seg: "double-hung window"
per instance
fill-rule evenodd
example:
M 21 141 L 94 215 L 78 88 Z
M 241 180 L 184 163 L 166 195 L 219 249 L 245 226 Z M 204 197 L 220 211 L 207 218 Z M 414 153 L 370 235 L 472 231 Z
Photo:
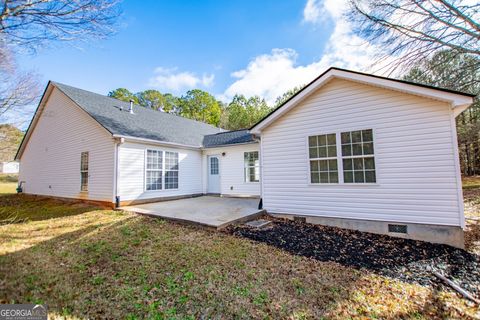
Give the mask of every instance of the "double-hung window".
M 178 184 L 179 164 L 178 153 L 174 152 L 165 152 L 165 189 L 178 189 Z
M 366 130 L 362 130 L 346 132 L 341 132 L 343 170 L 344 180 L 345 183 L 375 183 L 376 179 L 374 153 L 373 132 L 371 128 Z
M 259 153 L 258 151 L 255 151 L 251 152 L 245 152 L 244 155 L 244 172 L 245 182 L 259 182 L 260 178 L 260 172 Z
M 157 150 L 152 150 L 148 149 L 146 152 L 146 166 L 145 170 L 146 184 L 145 189 L 150 191 L 166 189 L 178 189 L 179 179 L 179 155 L 177 152 L 173 152 Z
M 163 152 L 158 150 L 147 150 L 146 161 L 146 190 L 162 190 L 163 163 Z
M 88 191 L 88 183 L 89 173 L 88 169 L 89 165 L 89 152 L 83 152 L 81 153 L 80 174 L 81 181 L 80 185 L 80 189 L 83 193 Z
M 309 167 L 310 165 L 310 182 L 313 184 L 336 183 L 376 183 L 376 178 L 374 152 L 373 130 L 371 129 L 353 131 L 341 132 L 312 136 L 308 136 Z M 337 152 L 337 142 L 339 147 Z
M 317 184 L 318 183 L 338 183 L 339 180 L 338 175 L 337 150 L 336 149 L 336 134 L 327 134 L 314 136 L 310 136 L 308 140 L 309 148 L 310 175 L 311 183 Z

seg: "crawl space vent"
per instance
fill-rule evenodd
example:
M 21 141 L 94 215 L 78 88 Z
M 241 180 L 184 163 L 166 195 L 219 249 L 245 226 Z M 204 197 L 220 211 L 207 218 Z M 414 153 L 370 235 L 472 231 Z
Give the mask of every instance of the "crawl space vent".
M 400 233 L 407 234 L 407 225 L 392 224 L 388 224 L 388 231 L 394 233 Z

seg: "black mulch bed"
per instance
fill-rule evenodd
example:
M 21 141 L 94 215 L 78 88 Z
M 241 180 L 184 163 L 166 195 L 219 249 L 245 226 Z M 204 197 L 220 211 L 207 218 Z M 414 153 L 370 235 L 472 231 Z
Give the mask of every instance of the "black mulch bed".
M 271 226 L 263 229 L 255 229 L 244 225 L 228 227 L 226 231 L 234 235 L 244 237 L 283 249 L 291 253 L 315 259 L 319 261 L 331 261 L 359 269 L 367 269 L 376 273 L 409 282 L 414 282 L 423 285 L 436 285 L 440 282 L 432 275 L 431 271 L 437 271 L 443 274 L 473 294 L 480 298 L 480 257 L 463 250 L 448 246 L 363 232 L 278 219 L 273 219 Z

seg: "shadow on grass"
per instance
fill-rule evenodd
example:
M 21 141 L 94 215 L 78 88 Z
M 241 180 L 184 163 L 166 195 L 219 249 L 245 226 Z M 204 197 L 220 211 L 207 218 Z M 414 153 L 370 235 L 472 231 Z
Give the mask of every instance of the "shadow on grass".
M 35 221 L 76 215 L 95 210 L 98 210 L 99 208 L 79 202 L 67 202 L 44 197 L 39 197 L 22 194 L 9 194 L 5 195 L 0 195 L 0 225 L 30 221 Z
M 3 182 L 9 183 L 18 182 L 18 175 L 14 174 L 0 174 L 0 183 Z
M 321 263 L 291 255 L 271 247 L 228 235 L 172 224 L 159 219 L 141 217 L 109 211 L 85 213 L 94 223 L 84 223 L 81 229 L 65 233 L 27 248 L 0 256 L 0 274 L 5 275 L 0 282 L 0 303 L 47 303 L 52 315 L 81 318 L 174 318 L 293 318 L 341 318 L 359 314 L 357 309 L 362 310 L 361 317 L 395 318 L 384 312 L 380 312 L 368 301 L 359 302 L 353 298 L 362 292 L 363 296 L 378 295 L 377 303 L 381 306 L 389 297 L 397 299 L 402 290 L 386 288 L 380 285 L 365 288 L 365 273 L 331 263 Z M 415 311 L 408 296 L 402 301 L 407 309 Z M 339 305 L 345 305 L 344 310 L 337 310 Z M 43 231 L 48 235 L 50 226 Z M 72 220 L 81 218 L 72 215 Z

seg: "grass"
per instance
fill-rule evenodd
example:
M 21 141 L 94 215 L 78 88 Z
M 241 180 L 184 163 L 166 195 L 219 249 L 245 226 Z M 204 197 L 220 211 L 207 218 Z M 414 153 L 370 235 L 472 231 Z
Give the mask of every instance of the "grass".
M 462 179 L 463 189 L 473 189 L 480 188 L 480 176 L 473 176 L 471 177 L 463 177 Z
M 0 303 L 48 303 L 50 319 L 110 318 L 125 319 L 186 319 L 209 318 L 242 319 L 318 319 L 373 318 L 392 319 L 469 318 L 478 310 L 450 291 L 439 291 L 378 276 L 366 271 L 348 268 L 332 262 L 325 263 L 289 254 L 281 250 L 230 235 L 189 227 L 119 211 L 112 211 L 76 204 L 69 204 L 22 195 L 0 196 L 0 213 L 4 222 L 14 210 L 21 218 L 0 226 Z
M 469 218 L 480 218 L 480 176 L 475 176 L 473 177 L 469 177 L 463 178 L 463 191 L 465 207 L 465 216 Z
M 17 185 L 18 177 L 17 175 L 7 174 L 0 174 L 0 194 L 4 194 L 15 193 Z

